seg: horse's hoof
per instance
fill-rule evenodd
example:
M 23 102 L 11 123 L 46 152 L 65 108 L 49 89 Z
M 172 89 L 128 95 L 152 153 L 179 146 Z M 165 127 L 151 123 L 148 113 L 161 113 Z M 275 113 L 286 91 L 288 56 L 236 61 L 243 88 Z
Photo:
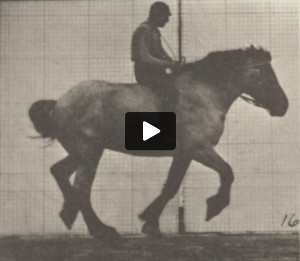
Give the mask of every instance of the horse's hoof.
M 90 230 L 90 233 L 93 237 L 98 239 L 102 241 L 105 245 L 110 246 L 115 246 L 113 247 L 120 246 L 123 240 L 122 236 L 119 234 L 115 228 L 107 226 L 107 227 L 99 229 L 96 229 Z
M 118 233 L 116 229 L 112 227 L 109 227 L 104 230 L 103 234 L 100 239 L 101 239 L 106 246 L 114 247 L 118 247 L 122 245 L 123 240 L 122 236 Z
M 70 230 L 71 230 L 72 226 L 74 223 L 76 219 L 78 211 L 77 213 L 77 211 L 73 211 L 69 209 L 62 209 L 59 215 L 65 226 Z
M 229 200 L 225 200 L 227 199 L 221 197 L 221 196 L 216 195 L 207 199 L 207 208 L 206 219 L 204 220 L 208 221 L 212 219 L 214 217 L 220 214 L 221 211 L 229 204 Z
M 147 222 L 143 225 L 142 229 L 142 233 L 155 237 L 162 237 L 162 234 L 159 228 L 158 222 L 157 224 L 153 224 L 152 222 L 152 224 L 148 222 Z

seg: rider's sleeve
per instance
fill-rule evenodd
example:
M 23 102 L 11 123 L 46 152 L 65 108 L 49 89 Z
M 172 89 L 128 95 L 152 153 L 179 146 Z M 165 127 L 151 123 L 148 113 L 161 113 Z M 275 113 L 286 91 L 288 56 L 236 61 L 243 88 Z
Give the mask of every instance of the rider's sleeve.
M 161 51 L 160 49 L 161 55 L 162 58 L 163 56 L 163 59 L 167 61 L 174 62 L 174 61 L 167 53 L 163 48 L 162 46 L 160 47 Z
M 174 61 L 163 49 L 165 59 L 168 61 L 173 62 Z
M 138 51 L 141 63 L 142 62 L 153 64 L 155 64 L 159 65 L 163 67 L 168 67 L 173 65 L 172 59 L 168 57 L 167 53 L 166 56 L 166 60 L 159 59 L 151 55 L 147 42 L 147 35 L 145 34 L 141 34 L 139 38 L 138 45 Z

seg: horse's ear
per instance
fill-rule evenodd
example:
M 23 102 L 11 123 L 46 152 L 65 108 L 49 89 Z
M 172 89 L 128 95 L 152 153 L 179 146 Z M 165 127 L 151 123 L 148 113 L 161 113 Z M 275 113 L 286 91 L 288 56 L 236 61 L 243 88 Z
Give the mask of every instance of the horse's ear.
M 250 56 L 254 55 L 256 49 L 255 48 L 252 43 L 250 47 L 248 50 L 249 50 L 248 55 Z

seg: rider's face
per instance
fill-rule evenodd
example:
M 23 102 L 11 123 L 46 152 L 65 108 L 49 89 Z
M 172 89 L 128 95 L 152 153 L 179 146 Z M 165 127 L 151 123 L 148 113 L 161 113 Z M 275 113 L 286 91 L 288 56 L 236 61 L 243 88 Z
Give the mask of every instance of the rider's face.
M 171 15 L 167 14 L 164 14 L 162 15 L 158 17 L 157 16 L 156 22 L 158 27 L 164 27 L 167 22 L 169 21 L 169 16 Z

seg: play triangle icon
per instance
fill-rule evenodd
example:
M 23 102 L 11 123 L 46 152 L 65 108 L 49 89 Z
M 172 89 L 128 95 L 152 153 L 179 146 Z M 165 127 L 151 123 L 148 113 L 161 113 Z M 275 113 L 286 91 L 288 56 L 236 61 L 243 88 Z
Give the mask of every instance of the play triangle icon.
M 171 112 L 127 112 L 125 115 L 125 148 L 128 150 L 174 150 L 176 147 L 176 117 L 175 113 Z
M 145 141 L 158 134 L 159 132 L 160 134 L 160 129 L 159 129 L 145 121 L 143 121 L 143 141 Z

